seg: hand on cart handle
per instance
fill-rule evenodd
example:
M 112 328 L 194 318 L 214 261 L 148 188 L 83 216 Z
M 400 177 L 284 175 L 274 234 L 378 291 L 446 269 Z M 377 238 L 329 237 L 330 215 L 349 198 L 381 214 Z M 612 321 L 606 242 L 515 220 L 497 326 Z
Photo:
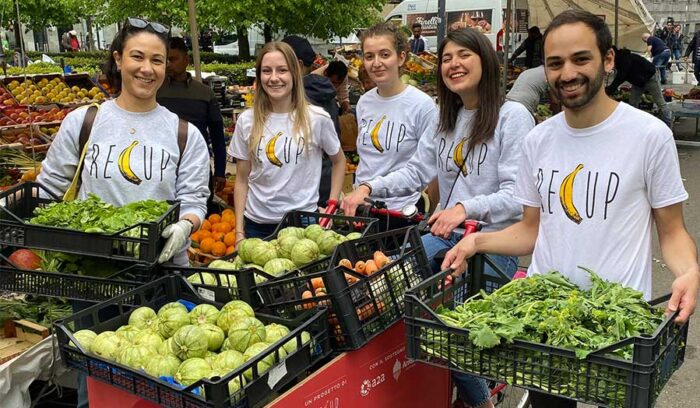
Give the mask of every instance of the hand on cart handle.
M 430 225 L 430 232 L 434 235 L 445 239 L 449 239 L 454 229 L 460 227 L 465 222 L 467 215 L 465 208 L 459 203 L 451 208 L 433 213 L 428 221 L 428 225 Z
M 467 235 L 465 230 L 465 237 L 459 241 L 456 245 L 447 252 L 440 268 L 444 270 L 449 268 L 453 271 L 452 276 L 460 276 L 466 271 L 467 263 L 467 259 L 473 256 L 476 252 L 475 237 L 476 239 L 477 234 L 469 233 Z
M 344 198 L 341 203 L 340 208 L 346 216 L 355 216 L 358 206 L 364 205 L 371 192 L 366 185 L 361 185 L 351 193 Z

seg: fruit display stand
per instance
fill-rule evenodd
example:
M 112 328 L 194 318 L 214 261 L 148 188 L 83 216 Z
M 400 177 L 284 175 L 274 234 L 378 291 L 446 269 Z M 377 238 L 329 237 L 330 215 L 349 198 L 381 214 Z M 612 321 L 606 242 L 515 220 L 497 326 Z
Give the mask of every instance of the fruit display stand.
M 109 330 L 114 330 L 128 322 L 130 313 L 138 307 L 145 306 L 157 309 L 170 302 L 185 302 L 191 305 L 210 304 L 220 309 L 221 305 L 202 299 L 183 278 L 171 275 L 157 280 L 128 293 L 84 310 L 55 324 L 61 355 L 68 366 L 83 372 L 94 379 L 125 390 L 134 395 L 166 406 L 179 407 L 254 407 L 263 404 L 271 392 L 277 391 L 301 375 L 309 368 L 329 354 L 325 311 L 311 312 L 295 320 L 285 319 L 269 315 L 256 315 L 262 322 L 282 324 L 290 328 L 291 332 L 270 346 L 265 354 L 252 357 L 242 365 L 227 374 L 197 381 L 186 387 L 167 382 L 163 377 L 157 378 L 84 350 L 68 328 L 71 324 L 92 330 L 97 333 Z M 270 356 L 274 356 L 274 364 L 267 371 L 259 372 L 259 363 Z M 286 356 L 279 350 L 290 342 L 296 343 L 296 348 Z M 245 385 L 233 392 L 229 391 L 229 382 L 236 380 Z M 107 316 L 109 310 L 119 310 L 116 317 Z M 247 376 L 249 381 L 243 380 L 244 372 L 252 370 Z M 94 401 L 95 406 L 111 406 Z M 308 332 L 309 339 L 304 340 L 303 332 Z M 104 397 L 100 395 L 90 395 L 91 399 Z
M 359 350 L 342 353 L 299 384 L 272 402 L 267 408 L 295 408 L 300 407 L 317 408 L 365 407 L 450 407 L 451 386 L 450 375 L 448 370 L 411 361 L 406 357 L 406 344 L 404 321 L 398 321 Z

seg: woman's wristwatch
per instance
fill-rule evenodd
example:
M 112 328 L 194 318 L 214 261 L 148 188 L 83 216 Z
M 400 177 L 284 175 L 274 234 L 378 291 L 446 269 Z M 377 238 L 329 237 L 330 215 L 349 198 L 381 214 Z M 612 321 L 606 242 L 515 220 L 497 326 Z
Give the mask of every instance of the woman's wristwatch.
M 358 185 L 360 186 L 366 186 L 369 191 L 369 195 L 371 195 L 372 191 L 372 186 L 368 183 L 370 182 L 363 182 Z

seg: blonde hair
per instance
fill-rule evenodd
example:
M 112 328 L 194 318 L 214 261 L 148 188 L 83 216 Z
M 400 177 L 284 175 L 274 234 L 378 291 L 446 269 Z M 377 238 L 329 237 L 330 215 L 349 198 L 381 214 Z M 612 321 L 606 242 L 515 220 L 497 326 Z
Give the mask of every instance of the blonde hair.
M 283 54 L 292 77 L 292 111 L 290 115 L 293 122 L 293 136 L 296 142 L 299 136 L 303 136 L 307 147 L 310 143 L 311 135 L 311 121 L 309 111 L 309 105 L 307 101 L 303 84 L 303 75 L 296 56 L 293 50 L 288 44 L 281 42 L 270 42 L 263 47 L 256 62 L 256 74 L 255 85 L 257 92 L 253 107 L 253 125 L 248 147 L 254 157 L 256 150 L 262 138 L 266 120 L 272 111 L 272 105 L 261 83 L 261 77 L 262 61 L 265 55 L 277 51 Z

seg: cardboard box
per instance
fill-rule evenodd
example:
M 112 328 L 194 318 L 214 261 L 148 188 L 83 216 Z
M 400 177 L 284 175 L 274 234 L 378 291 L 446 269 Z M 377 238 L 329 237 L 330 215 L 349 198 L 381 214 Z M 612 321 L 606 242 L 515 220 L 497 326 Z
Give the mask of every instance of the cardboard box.
M 49 335 L 49 329 L 41 325 L 25 320 L 7 320 L 4 324 L 2 335 L 0 338 L 0 365 L 19 355 Z
M 298 385 L 271 403 L 268 408 L 382 407 L 448 407 L 451 399 L 450 373 L 445 369 L 407 360 L 405 353 L 406 338 L 404 321 L 399 321 L 359 350 L 342 354 Z

